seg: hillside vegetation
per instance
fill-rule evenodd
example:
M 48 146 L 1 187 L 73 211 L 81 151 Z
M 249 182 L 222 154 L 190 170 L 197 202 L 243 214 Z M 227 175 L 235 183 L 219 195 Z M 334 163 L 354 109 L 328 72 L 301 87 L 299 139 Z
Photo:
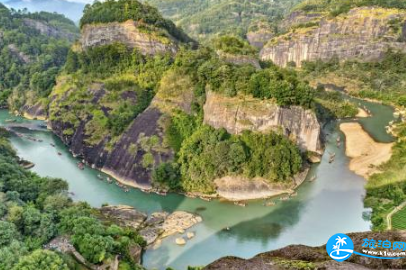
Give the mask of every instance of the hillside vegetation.
M 66 236 L 89 263 L 98 264 L 112 261 L 115 255 L 119 254 L 122 259 L 121 265 L 127 269 L 140 269 L 132 259 L 128 249 L 133 245 L 145 245 L 144 240 L 135 231 L 99 220 L 98 210 L 91 208 L 88 204 L 80 202 L 73 203 L 68 194 L 68 184 L 61 179 L 43 178 L 19 166 L 19 159 L 6 138 L 7 134 L 6 130 L 0 129 L 0 269 L 5 270 L 37 269 L 50 270 L 85 269 L 68 253 L 63 253 L 43 249 L 44 245 L 57 236 Z
M 347 13 L 351 9 L 356 7 L 369 6 L 377 6 L 385 8 L 391 8 L 406 9 L 406 1 L 402 0 L 326 0 L 306 0 L 294 7 L 294 10 L 301 10 L 307 12 L 328 12 L 331 16 L 336 16 L 343 13 Z
M 226 34 L 236 34 L 244 38 L 251 24 L 259 20 L 265 20 L 274 22 L 284 17 L 295 4 L 301 0 L 277 0 L 273 1 L 259 0 L 202 0 L 148 0 L 147 2 L 156 7 L 161 11 L 164 16 L 172 20 L 179 26 L 183 28 L 190 36 L 204 42 L 215 36 Z
M 124 22 L 128 20 L 133 20 L 137 22 L 163 29 L 167 31 L 172 36 L 178 40 L 184 42 L 190 42 L 192 41 L 188 36 L 183 33 L 183 31 L 176 27 L 172 21 L 164 19 L 158 11 L 157 9 L 146 4 L 142 4 L 135 0 L 109 0 L 102 3 L 97 1 L 91 5 L 89 4 L 85 6 L 84 13 L 80 21 L 80 28 L 87 24 L 105 23 L 114 22 Z
M 55 84 L 55 79 L 60 69 L 65 63 L 66 57 L 71 43 L 68 37 L 77 35 L 77 29 L 73 22 L 60 15 L 43 12 L 39 13 L 29 13 L 10 11 L 4 6 L 0 4 L 0 41 L 0 106 L 6 106 L 8 102 L 11 109 L 17 110 L 26 105 L 33 105 L 42 99 L 47 98 Z M 49 36 L 42 34 L 36 29 L 27 25 L 25 19 L 31 19 L 45 24 L 62 33 L 60 37 Z

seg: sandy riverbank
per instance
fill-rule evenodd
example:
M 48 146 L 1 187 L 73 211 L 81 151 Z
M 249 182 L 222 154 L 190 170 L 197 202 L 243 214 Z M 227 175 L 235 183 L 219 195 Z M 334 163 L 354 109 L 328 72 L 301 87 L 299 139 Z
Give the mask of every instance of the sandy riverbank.
M 340 130 L 345 134 L 346 140 L 346 155 L 351 158 L 349 166 L 350 170 L 367 179 L 371 175 L 378 172 L 377 166 L 389 160 L 392 154 L 392 149 L 393 143 L 377 143 L 370 137 L 368 133 L 363 130 L 362 126 L 358 123 L 342 123 L 340 126 Z
M 361 118 L 365 118 L 370 116 L 364 109 L 360 108 L 358 108 L 358 112 L 356 116 L 356 117 Z

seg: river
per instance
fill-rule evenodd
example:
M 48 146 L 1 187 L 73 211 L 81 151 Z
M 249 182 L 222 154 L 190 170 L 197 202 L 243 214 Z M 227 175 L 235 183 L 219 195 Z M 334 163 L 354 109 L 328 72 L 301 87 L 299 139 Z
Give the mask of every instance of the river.
M 10 139 L 19 156 L 36 164 L 32 170 L 42 176 L 58 177 L 67 180 L 74 200 L 86 201 L 94 207 L 99 207 L 104 203 L 130 205 L 149 213 L 162 210 L 169 211 L 181 210 L 199 213 L 204 221 L 191 229 L 197 235 L 184 246 L 177 246 L 174 242 L 176 236 L 166 238 L 158 249 L 145 251 L 142 264 L 149 269 L 165 269 L 169 267 L 179 270 L 185 270 L 188 265 L 195 266 L 205 265 L 223 256 L 232 255 L 245 258 L 251 257 L 259 253 L 283 247 L 292 244 L 303 244 L 312 246 L 325 244 L 330 236 L 337 233 L 357 232 L 370 230 L 371 225 L 367 218 L 370 209 L 364 209 L 363 202 L 365 180 L 348 170 L 348 159 L 345 155 L 343 146 L 338 149 L 335 142 L 336 136 L 343 136 L 334 122 L 325 127 L 330 139 L 320 164 L 313 165 L 308 178 L 317 175 L 317 180 L 313 182 L 305 182 L 298 190 L 298 196 L 288 201 L 278 201 L 275 207 L 264 207 L 262 201 L 252 202 L 246 207 L 240 207 L 227 202 L 213 201 L 209 202 L 173 194 L 162 196 L 154 194 L 147 194 L 135 189 L 125 194 L 120 188 L 98 180 L 97 176 L 99 172 L 88 167 L 83 171 L 78 169 L 76 165 L 77 161 L 59 139 L 49 131 L 31 131 L 24 129 L 18 131 L 44 141 L 36 142 L 15 136 Z M 393 140 L 385 131 L 385 127 L 393 118 L 393 110 L 389 107 L 371 102 L 361 101 L 373 113 L 372 117 L 359 120 L 363 127 L 376 141 L 387 142 Z M 0 125 L 6 125 L 5 119 L 15 118 L 19 123 L 41 123 L 11 116 L 4 110 L 0 110 Z M 336 152 L 336 160 L 332 164 L 328 164 L 329 152 Z M 223 229 L 230 227 L 229 232 Z M 56 152 L 62 152 L 61 156 Z

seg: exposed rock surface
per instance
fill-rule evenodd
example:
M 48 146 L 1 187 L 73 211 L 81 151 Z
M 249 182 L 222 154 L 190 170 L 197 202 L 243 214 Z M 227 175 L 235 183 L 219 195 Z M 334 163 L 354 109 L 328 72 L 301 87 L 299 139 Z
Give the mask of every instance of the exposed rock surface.
M 70 122 L 62 122 L 63 117 L 59 118 L 51 117 L 49 123 L 52 129 L 70 149 L 72 153 L 76 156 L 82 157 L 88 164 L 103 171 L 129 186 L 145 189 L 151 189 L 151 167 L 144 167 L 142 164 L 143 157 L 147 152 L 142 146 L 142 140 L 153 136 L 157 137 L 159 141 L 157 147 L 153 147 L 148 151 L 153 155 L 155 163 L 169 161 L 173 156 L 172 150 L 162 147 L 163 135 L 163 128 L 159 124 L 162 114 L 158 108 L 150 107 L 136 117 L 120 137 L 108 148 L 111 138 L 109 134 L 96 144 L 91 144 L 87 142 L 89 135 L 85 133 L 92 116 L 82 116 L 79 123 L 76 127 Z M 89 86 L 89 90 L 92 94 L 91 103 L 96 104 L 106 95 L 103 84 L 95 83 Z M 59 103 L 64 100 L 64 96 L 54 97 L 50 105 L 50 114 L 56 116 L 60 115 L 61 107 Z M 129 101 L 132 99 L 136 100 L 136 96 L 129 95 L 125 98 Z M 73 130 L 72 134 L 67 135 L 63 132 L 67 130 Z M 107 116 L 111 110 L 107 108 L 103 108 Z M 74 88 L 68 91 L 75 91 Z M 65 93 L 62 95 L 69 95 Z
M 220 58 L 221 59 L 229 63 L 231 63 L 237 65 L 251 65 L 257 69 L 261 69 L 261 67 L 259 63 L 259 61 L 255 56 L 247 55 L 235 55 L 222 52 L 217 52 Z
M 338 270 L 353 270 L 376 269 L 403 269 L 406 262 L 406 258 L 393 260 L 370 258 L 361 256 L 353 255 L 347 260 L 343 262 L 335 262 L 329 257 L 324 246 L 318 247 L 311 247 L 300 245 L 293 245 L 281 249 L 260 254 L 249 260 L 233 257 L 224 257 L 203 268 L 203 270 L 274 270 L 297 269 L 315 269 Z M 392 242 L 397 241 L 405 241 L 406 237 L 405 232 L 385 232 L 381 233 L 369 232 L 364 233 L 358 233 L 348 234 L 354 243 L 354 251 L 362 252 L 363 239 L 388 240 Z M 379 248 L 373 251 L 382 251 L 385 249 Z M 308 264 L 308 268 L 303 268 L 305 263 Z
M 100 209 L 100 213 L 107 219 L 121 226 L 131 228 L 138 231 L 147 243 L 147 246 L 151 246 L 162 239 L 175 234 L 184 234 L 186 230 L 201 222 L 202 222 L 202 217 L 183 211 L 176 211 L 170 214 L 166 212 L 160 212 L 152 213 L 149 218 L 145 213 L 139 211 L 133 207 L 124 205 L 119 205 L 117 206 L 104 206 Z M 135 258 L 137 253 L 136 251 L 138 249 L 134 246 L 134 254 Z M 191 236 L 189 239 L 194 237 L 190 233 L 185 235 L 186 237 Z
M 71 41 L 75 40 L 78 36 L 79 35 L 76 35 L 50 25 L 47 23 L 43 21 L 36 20 L 27 18 L 23 18 L 23 23 L 27 26 L 33 28 L 37 30 L 43 35 L 50 36 L 48 37 L 62 38 L 67 39 Z
M 147 218 L 147 215 L 144 213 L 139 211 L 133 207 L 124 205 L 118 205 L 116 206 L 103 206 L 100 210 L 102 214 L 106 217 L 114 219 L 115 223 L 119 224 L 120 226 L 133 228 L 136 229 L 140 228 L 141 226 Z
M 151 31 L 141 31 L 139 23 L 129 20 L 122 23 L 115 22 L 103 24 L 85 25 L 82 30 L 81 41 L 82 47 L 85 49 L 91 47 L 112 44 L 118 42 L 122 43 L 131 48 L 135 48 L 139 49 L 141 53 L 152 55 L 159 53 L 166 53 L 168 52 L 173 54 L 177 52 L 178 48 L 175 39 L 169 36 L 161 36 Z
M 20 51 L 15 44 L 9 44 L 7 47 L 15 57 L 19 59 L 22 62 L 27 64 L 31 62 L 31 60 L 30 56 L 27 55 Z
M 261 132 L 282 129 L 284 134 L 294 138 L 302 149 L 317 152 L 321 152 L 321 145 L 320 141 L 321 133 L 321 127 L 315 115 L 312 111 L 303 109 L 302 107 L 294 106 L 285 108 L 278 106 L 271 101 L 255 99 L 247 97 L 243 98 L 239 97 L 226 97 L 209 91 L 204 108 L 204 122 L 216 128 L 224 128 L 230 133 L 235 134 L 239 134 L 246 130 Z
M 310 14 L 292 14 L 290 19 L 284 24 L 291 25 L 299 23 L 305 23 L 314 22 L 313 26 L 307 26 L 294 28 L 286 34 L 276 37 L 268 42 L 266 46 L 261 50 L 260 56 L 262 60 L 272 60 L 276 65 L 285 66 L 290 62 L 295 62 L 296 66 L 301 66 L 302 61 L 310 61 L 319 59 L 326 60 L 337 57 L 341 60 L 359 59 L 365 61 L 379 60 L 389 48 L 406 52 L 406 43 L 403 41 L 405 37 L 405 24 L 406 12 L 393 9 L 386 9 L 374 7 L 362 7 L 353 9 L 346 14 L 333 18 L 327 16 Z M 317 15 L 319 18 L 317 22 Z
M 46 112 L 44 108 L 41 104 L 42 103 L 37 103 L 36 105 L 30 106 L 26 105 L 21 108 L 21 111 L 23 111 L 23 114 L 24 118 L 35 120 L 46 120 L 47 116 Z

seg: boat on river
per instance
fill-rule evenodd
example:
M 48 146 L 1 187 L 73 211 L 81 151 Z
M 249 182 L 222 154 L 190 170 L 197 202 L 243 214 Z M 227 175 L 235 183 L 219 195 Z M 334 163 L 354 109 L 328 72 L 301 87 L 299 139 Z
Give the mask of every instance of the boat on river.
M 99 180 L 103 181 L 103 178 L 101 174 L 98 174 L 97 177 Z
M 286 197 L 281 197 L 280 200 L 283 201 L 287 201 L 291 198 L 288 196 L 284 196 Z
M 246 203 L 240 202 L 234 202 L 234 205 L 242 207 L 246 207 Z
M 5 122 L 8 123 L 14 123 L 18 121 L 15 119 L 6 119 Z
M 315 175 L 311 177 L 309 181 L 310 182 L 314 182 L 317 178 L 317 176 Z
M 264 206 L 269 207 L 275 206 L 277 204 L 273 201 L 267 201 L 269 202 L 265 202 L 264 205 Z
M 335 158 L 336 154 L 334 153 L 330 153 L 329 162 L 329 163 L 333 163 L 335 160 Z

